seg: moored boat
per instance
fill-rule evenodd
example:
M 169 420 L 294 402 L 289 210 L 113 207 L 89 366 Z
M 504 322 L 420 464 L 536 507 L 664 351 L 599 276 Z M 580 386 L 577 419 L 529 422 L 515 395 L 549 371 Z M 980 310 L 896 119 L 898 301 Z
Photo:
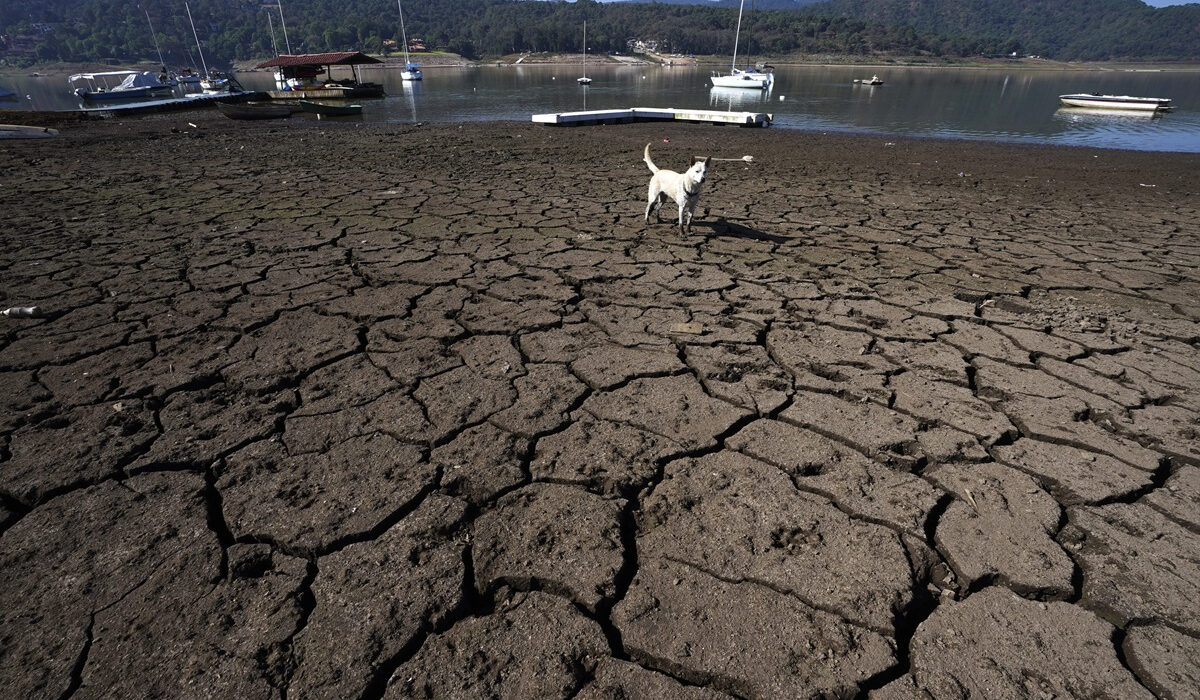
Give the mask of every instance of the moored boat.
M 144 99 L 161 96 L 169 96 L 173 94 L 173 84 L 162 81 L 157 75 L 151 72 L 127 71 L 112 71 L 108 72 L 72 74 L 68 80 L 74 94 L 86 101 L 95 102 L 140 99 Z
M 744 0 L 740 4 L 730 74 L 713 74 L 711 80 L 713 87 L 729 87 L 759 89 L 769 89 L 773 84 L 773 73 L 765 71 L 766 66 L 758 67 L 748 67 L 744 70 L 736 68 L 738 43 L 740 39 L 740 28 L 744 6 Z
M 583 24 L 583 48 L 582 71 L 582 75 L 576 82 L 582 85 L 589 85 L 593 80 L 586 75 L 587 45 L 586 19 Z
M 218 102 L 217 107 L 227 118 L 242 120 L 258 120 L 288 118 L 297 110 L 293 104 L 266 102 L 254 102 L 232 103 Z
M 310 113 L 314 113 L 320 116 L 353 116 L 362 114 L 363 108 L 361 104 L 336 105 L 302 99 L 297 102 L 298 106 L 304 111 Z
M 1149 111 L 1163 111 L 1172 109 L 1170 98 L 1143 97 L 1120 95 L 1082 94 L 1059 95 L 1061 103 L 1066 106 L 1099 109 L 1107 109 Z
M 420 81 L 423 77 L 419 64 L 410 61 L 409 57 L 408 44 L 404 23 L 402 9 L 400 5 L 400 0 L 397 0 L 398 9 L 401 27 L 405 62 L 405 66 L 401 73 L 401 79 L 404 81 Z

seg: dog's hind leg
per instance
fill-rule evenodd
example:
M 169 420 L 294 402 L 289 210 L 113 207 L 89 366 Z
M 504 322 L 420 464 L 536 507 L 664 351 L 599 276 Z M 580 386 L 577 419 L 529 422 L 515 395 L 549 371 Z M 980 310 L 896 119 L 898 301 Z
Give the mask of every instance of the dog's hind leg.
M 666 194 L 662 192 L 650 196 L 645 215 L 645 221 L 649 223 L 649 217 L 652 209 L 656 218 L 656 222 L 661 222 L 661 209 L 663 204 L 667 198 Z

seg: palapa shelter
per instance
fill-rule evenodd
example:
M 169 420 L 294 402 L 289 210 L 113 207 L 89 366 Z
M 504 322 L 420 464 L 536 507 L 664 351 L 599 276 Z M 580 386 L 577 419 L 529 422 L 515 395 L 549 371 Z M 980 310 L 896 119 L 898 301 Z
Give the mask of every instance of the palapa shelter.
M 305 92 L 320 87 L 313 84 L 315 78 L 324 73 L 328 75 L 332 66 L 350 66 L 353 76 L 352 85 L 345 85 L 346 81 L 336 81 L 341 87 L 363 88 L 376 87 L 382 95 L 382 86 L 361 82 L 356 67 L 367 64 L 381 64 L 381 61 L 359 51 L 292 55 L 284 54 L 256 66 L 257 69 L 273 68 L 277 69 L 277 81 L 288 86 L 284 91 Z M 335 81 L 327 81 L 326 86 L 333 86 Z M 370 96 L 360 92 L 355 96 Z M 294 95 L 300 97 L 304 95 Z

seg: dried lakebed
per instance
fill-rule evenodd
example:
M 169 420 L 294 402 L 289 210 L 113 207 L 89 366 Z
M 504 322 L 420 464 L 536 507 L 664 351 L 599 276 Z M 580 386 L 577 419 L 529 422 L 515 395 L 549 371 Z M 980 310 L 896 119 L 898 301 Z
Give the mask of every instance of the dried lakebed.
M 556 130 L 525 125 L 237 124 L 206 113 L 70 125 L 57 140 L 12 144 L 0 152 L 2 306 L 41 306 L 45 318 L 0 318 L 0 684 L 15 697 L 724 697 L 1183 697 L 1200 684 L 1200 303 L 1196 156 L 905 141 L 667 124 Z M 692 154 L 755 160 L 713 164 L 692 236 L 642 221 L 646 141 L 661 167 L 684 168 Z

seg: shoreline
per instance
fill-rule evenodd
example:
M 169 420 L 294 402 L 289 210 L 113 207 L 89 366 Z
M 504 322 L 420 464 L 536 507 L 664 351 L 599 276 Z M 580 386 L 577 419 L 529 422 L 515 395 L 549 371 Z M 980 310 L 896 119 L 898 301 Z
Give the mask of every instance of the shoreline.
M 1200 63 L 1074 63 L 1045 60 L 975 60 L 931 61 L 913 57 L 898 57 L 893 60 L 872 60 L 860 62 L 844 60 L 804 60 L 800 57 L 762 58 L 768 63 L 778 66 L 866 68 L 1008 69 L 1022 71 L 1054 71 L 1109 72 L 1136 71 L 1193 72 L 1200 71 Z M 22 68 L 0 67 L 0 76 L 66 76 L 77 73 L 121 69 L 158 71 L 157 64 L 134 62 L 130 68 L 127 64 L 95 64 L 91 63 L 38 65 Z M 428 63 L 421 60 L 430 56 L 415 56 L 424 69 L 514 66 L 521 54 L 474 60 L 438 56 L 436 62 Z M 578 65 L 584 54 L 542 54 L 523 61 L 519 65 L 534 66 Z M 588 54 L 589 63 L 620 65 L 666 65 L 670 57 L 639 58 L 647 54 L 630 54 L 622 56 L 636 59 L 630 61 L 601 59 L 594 54 Z M 726 65 L 730 57 L 703 56 L 690 59 L 677 59 L 676 66 L 693 65 L 701 67 Z M 390 70 L 403 68 L 403 60 L 389 55 L 377 69 Z M 253 68 L 238 68 L 237 65 L 252 66 L 266 59 L 238 61 L 232 69 L 236 72 L 258 72 Z
M 1085 145 L 1045 144 L 1013 141 L 905 135 L 872 134 L 824 129 L 803 129 L 774 126 L 767 129 L 751 130 L 790 134 L 800 137 L 825 137 L 845 139 L 849 143 L 882 143 L 908 141 L 955 146 L 1023 150 L 1076 152 L 1083 151 L 1099 154 L 1125 154 L 1142 158 L 1170 157 L 1199 158 L 1200 153 L 1185 151 L 1160 151 L 1112 148 Z M 105 122 L 152 120 L 176 120 L 185 123 L 203 121 L 210 124 L 228 121 L 212 106 L 183 110 L 169 110 L 162 112 L 144 112 L 126 115 L 104 116 L 77 110 L 44 111 L 0 109 L 0 123 L 26 126 L 49 127 L 69 130 L 94 128 Z M 476 120 L 467 122 L 435 121 L 417 123 L 355 122 L 343 126 L 404 129 L 427 126 L 450 128 L 469 126 L 475 128 L 524 126 L 530 123 L 524 120 Z M 599 129 L 626 129 L 637 124 L 607 126 L 546 126 L 538 127 L 569 134 L 576 130 Z M 710 126 L 729 132 L 745 131 L 732 126 Z M 235 130 L 240 122 L 232 122 L 229 126 Z M 293 118 L 288 124 L 298 123 L 300 119 Z

